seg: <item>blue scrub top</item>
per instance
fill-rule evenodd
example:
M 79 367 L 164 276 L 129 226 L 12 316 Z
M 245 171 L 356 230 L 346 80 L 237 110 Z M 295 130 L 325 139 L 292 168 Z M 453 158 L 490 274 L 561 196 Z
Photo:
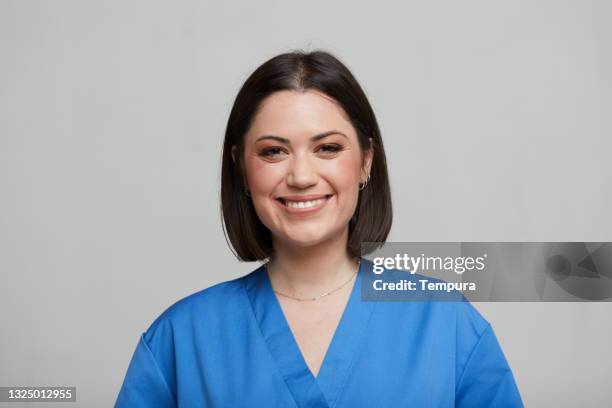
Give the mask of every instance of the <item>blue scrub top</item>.
M 114 407 L 352 407 L 524 407 L 515 381 L 490 324 L 467 302 L 361 302 L 360 287 L 364 274 L 372 274 L 372 263 L 363 258 L 351 294 L 317 377 L 312 375 L 299 349 L 272 288 L 265 265 L 240 278 L 210 287 L 180 300 L 161 314 L 141 337 L 134 353 Z

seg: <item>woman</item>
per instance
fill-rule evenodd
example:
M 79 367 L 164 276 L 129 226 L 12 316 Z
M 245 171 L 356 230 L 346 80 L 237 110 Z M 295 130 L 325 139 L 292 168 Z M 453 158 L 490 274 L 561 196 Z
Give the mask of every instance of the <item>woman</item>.
M 346 67 L 328 52 L 286 53 L 266 61 L 247 79 L 236 99 L 228 120 L 223 151 L 221 198 L 226 234 L 241 261 L 268 261 L 246 276 L 211 287 L 178 301 L 158 317 L 140 339 L 115 406 L 120 407 L 468 407 L 522 407 L 515 381 L 489 324 L 466 302 L 361 302 L 359 296 L 362 277 L 372 272 L 372 264 L 361 257 L 361 242 L 384 242 L 392 224 L 392 210 L 384 149 L 376 119 L 364 92 Z

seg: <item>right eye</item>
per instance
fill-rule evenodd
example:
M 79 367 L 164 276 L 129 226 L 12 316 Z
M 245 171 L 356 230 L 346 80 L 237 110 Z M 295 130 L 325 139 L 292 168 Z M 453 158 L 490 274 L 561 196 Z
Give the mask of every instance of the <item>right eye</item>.
M 278 147 L 268 147 L 270 148 L 265 148 L 260 151 L 258 155 L 265 157 L 272 157 L 279 156 L 282 152 L 282 148 Z

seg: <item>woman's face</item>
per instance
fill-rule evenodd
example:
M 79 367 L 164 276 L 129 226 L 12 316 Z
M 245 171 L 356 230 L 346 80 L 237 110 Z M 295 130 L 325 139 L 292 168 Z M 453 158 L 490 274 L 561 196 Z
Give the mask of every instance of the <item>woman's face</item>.
M 319 92 L 309 90 L 304 93 L 293 91 L 280 91 L 272 94 L 264 100 L 245 138 L 245 160 L 246 178 L 255 210 L 263 224 L 271 231 L 274 241 L 282 240 L 285 244 L 301 246 L 313 246 L 337 237 L 348 229 L 348 223 L 357 206 L 359 183 L 364 181 L 370 170 L 372 157 L 371 148 L 365 152 L 363 162 L 356 132 L 343 110 L 329 97 Z

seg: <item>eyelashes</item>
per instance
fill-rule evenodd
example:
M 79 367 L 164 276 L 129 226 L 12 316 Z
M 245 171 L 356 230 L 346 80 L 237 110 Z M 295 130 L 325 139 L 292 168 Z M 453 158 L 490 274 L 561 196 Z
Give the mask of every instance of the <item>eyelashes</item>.
M 325 144 L 324 146 L 323 144 L 319 150 L 326 153 L 337 153 L 342 150 L 342 146 L 337 144 Z
M 315 151 L 320 154 L 326 156 L 333 156 L 343 150 L 345 148 L 341 145 L 337 144 L 325 144 L 318 147 Z M 282 147 L 268 147 L 260 150 L 258 153 L 259 156 L 267 158 L 274 158 L 281 157 L 282 155 L 287 153 L 286 149 Z
M 280 155 L 282 148 L 278 147 L 270 147 L 272 148 L 267 148 L 261 149 L 258 153 L 259 156 L 266 157 L 272 157 Z

